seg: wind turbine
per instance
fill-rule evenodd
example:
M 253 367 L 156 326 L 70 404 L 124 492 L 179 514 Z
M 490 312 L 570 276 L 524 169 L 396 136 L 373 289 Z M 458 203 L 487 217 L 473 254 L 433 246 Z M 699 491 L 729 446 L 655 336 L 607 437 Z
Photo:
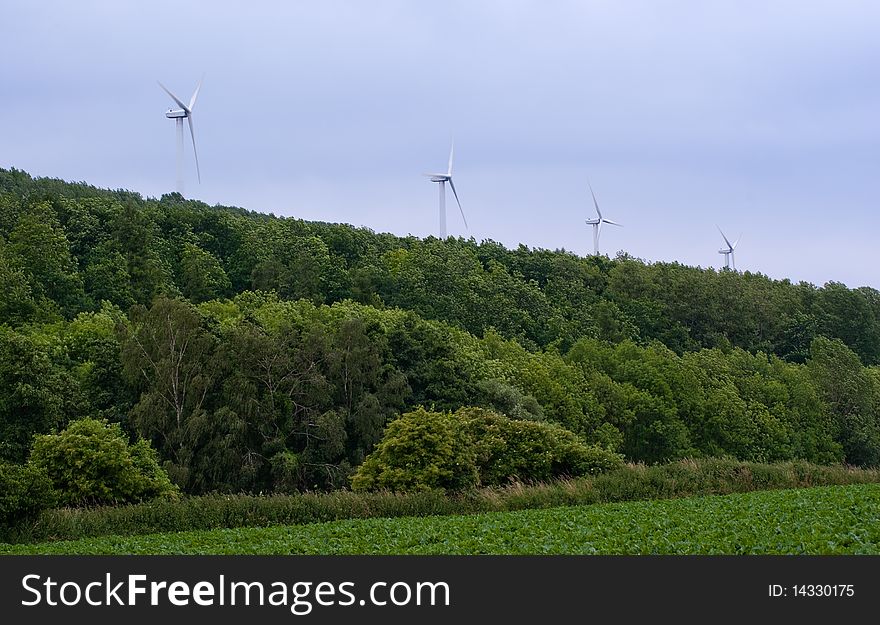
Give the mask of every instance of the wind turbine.
M 719 250 L 718 254 L 723 254 L 725 258 L 725 269 L 730 269 L 732 264 L 732 269 L 736 272 L 734 251 L 741 237 L 741 234 L 732 245 L 730 242 L 721 230 L 719 225 L 715 224 L 727 245 L 726 249 Z
M 448 182 L 453 192 L 466 228 L 469 228 L 455 188 L 452 177 L 454 142 L 451 145 L 448 164 L 448 169 L 446 173 L 431 173 L 423 175 L 430 177 L 431 182 L 439 183 L 439 216 L 440 238 L 445 240 L 447 235 L 446 230 L 445 185 Z
M 603 217 L 591 185 L 590 186 L 591 193 L 594 203 L 594 205 L 598 215 L 597 219 L 584 220 L 586 224 L 593 226 L 594 254 L 599 255 L 598 243 L 601 229 L 603 223 L 622 227 L 622 224 L 609 220 Z
M 192 95 L 188 106 L 160 82 L 158 84 L 174 101 L 181 108 L 177 109 L 169 109 L 165 116 L 176 121 L 177 148 L 176 163 L 177 183 L 177 191 L 182 195 L 184 190 L 183 173 L 184 131 L 183 120 L 187 119 L 192 141 L 199 184 L 200 182 L 200 173 L 193 127 L 192 111 L 201 87 L 201 79 Z

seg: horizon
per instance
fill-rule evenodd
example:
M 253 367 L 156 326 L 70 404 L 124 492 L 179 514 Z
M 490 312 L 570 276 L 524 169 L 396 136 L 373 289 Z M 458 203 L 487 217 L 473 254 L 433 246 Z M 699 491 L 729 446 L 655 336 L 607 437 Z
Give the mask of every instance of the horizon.
M 429 233 L 423 236 L 411 234 L 402 235 L 387 231 L 376 230 L 364 225 L 357 225 L 346 222 L 330 222 L 314 219 L 307 219 L 292 215 L 283 215 L 251 209 L 240 206 L 217 203 L 209 204 L 197 198 L 188 198 L 184 196 L 183 201 L 201 202 L 210 208 L 241 210 L 278 219 L 301 219 L 307 222 L 324 223 L 366 230 L 377 235 L 386 234 L 401 238 L 413 237 L 424 242 L 431 238 L 442 240 L 435 234 Z M 459 234 L 446 237 L 461 241 L 472 242 L 476 245 L 491 243 L 499 244 L 511 251 L 522 245 L 530 251 L 546 251 L 571 254 L 579 258 L 587 259 L 595 254 L 589 253 L 579 253 L 575 250 L 563 248 L 552 248 L 528 245 L 524 243 L 517 243 L 512 246 L 490 238 L 477 239 Z M 656 264 L 677 264 L 699 270 L 711 270 L 717 273 L 728 270 L 724 267 L 704 266 L 685 263 L 678 260 L 651 260 L 634 255 L 626 250 L 622 249 L 613 254 L 600 251 L 600 255 L 614 261 L 622 256 L 647 265 Z M 67 184 L 92 186 L 100 191 L 113 193 L 118 192 L 135 193 L 145 202 L 161 202 L 165 195 L 173 195 L 176 191 L 169 191 L 158 197 L 144 195 L 137 191 L 122 188 L 97 187 L 86 181 L 63 180 L 49 176 L 34 176 L 23 170 L 12 167 L 11 169 L 24 173 L 35 179 L 42 178 L 60 181 Z M 829 283 L 840 283 L 850 289 L 865 288 L 877 289 L 869 285 L 849 285 L 833 279 L 822 284 L 818 284 L 804 280 L 795 280 L 791 278 L 771 276 L 759 270 L 730 270 L 737 273 L 763 276 L 773 281 L 788 282 L 794 285 L 802 284 L 815 288 L 822 288 Z
M 401 236 L 437 236 L 437 188 L 420 174 L 445 168 L 451 136 L 455 136 L 455 183 L 471 229 L 466 230 L 452 198 L 446 197 L 449 236 L 591 255 L 593 234 L 583 220 L 595 217 L 587 182 L 593 185 L 604 215 L 625 225 L 622 229 L 603 228 L 599 252 L 613 258 L 619 250 L 641 260 L 717 269 L 724 265 L 717 225 L 732 239 L 744 233 L 735 254 L 738 269 L 796 283 L 880 287 L 868 261 L 874 252 L 873 217 L 878 201 L 874 180 L 879 163 L 880 45 L 873 32 L 880 6 L 858 1 L 816 4 L 747 2 L 708 6 L 683 2 L 660 8 L 642 0 L 628 3 L 450 3 L 443 13 L 398 2 L 282 5 L 256 2 L 243 14 L 234 3 L 106 7 L 103 3 L 53 4 L 50 11 L 16 0 L 6 10 L 16 29 L 0 43 L 10 62 L 0 73 L 12 97 L 0 101 L 1 167 L 158 198 L 175 187 L 174 125 L 164 114 L 174 104 L 155 81 L 187 100 L 204 72 L 205 79 L 193 117 L 203 181 L 197 185 L 191 144 L 185 148 L 185 198 L 279 216 L 346 224 Z M 166 41 L 188 41 L 187 49 L 159 44 L 156 32 Z

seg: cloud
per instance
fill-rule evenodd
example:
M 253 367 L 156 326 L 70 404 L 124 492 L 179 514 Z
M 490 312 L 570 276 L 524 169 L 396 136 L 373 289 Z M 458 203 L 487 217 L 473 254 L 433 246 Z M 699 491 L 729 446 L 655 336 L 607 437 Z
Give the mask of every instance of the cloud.
M 174 127 L 163 115 L 170 102 L 154 82 L 159 79 L 176 91 L 189 94 L 203 71 L 207 74 L 195 117 L 204 184 L 188 172 L 187 191 L 206 201 L 366 225 L 399 233 L 429 234 L 436 224 L 436 190 L 418 174 L 444 162 L 450 135 L 456 135 L 458 188 L 475 237 L 584 251 L 589 248 L 584 190 L 587 176 L 627 228 L 608 236 L 608 244 L 640 257 L 720 265 L 714 222 L 747 232 L 737 263 L 779 277 L 880 286 L 870 269 L 877 198 L 880 87 L 876 25 L 880 6 L 870 2 L 803 3 L 799 2 L 450 2 L 439 5 L 405 2 L 280 2 L 124 3 L 90 2 L 4 3 L 4 15 L 17 26 L 0 43 L 6 63 L 0 73 L 8 97 L 0 99 L 0 166 L 158 195 L 174 185 Z M 829 213 L 841 218 L 835 226 L 823 225 Z M 803 258 L 822 241 L 823 253 Z

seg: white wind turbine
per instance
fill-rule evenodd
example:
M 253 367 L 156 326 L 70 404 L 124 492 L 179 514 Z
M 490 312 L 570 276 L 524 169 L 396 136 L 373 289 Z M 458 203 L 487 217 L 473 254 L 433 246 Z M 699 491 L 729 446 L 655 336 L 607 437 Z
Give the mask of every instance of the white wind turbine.
M 445 185 L 448 182 L 453 192 L 466 228 L 469 228 L 455 188 L 452 177 L 454 142 L 451 145 L 448 165 L 448 169 L 446 173 L 432 173 L 423 175 L 430 177 L 431 182 L 439 183 L 439 220 L 440 238 L 445 239 L 447 235 L 446 230 Z
M 202 81 L 200 80 L 192 96 L 188 105 L 182 101 L 160 82 L 158 84 L 175 102 L 181 108 L 177 109 L 169 109 L 165 116 L 176 121 L 177 148 L 176 163 L 177 183 L 177 191 L 182 195 L 184 190 L 183 173 L 184 131 L 183 123 L 184 119 L 188 121 L 199 182 L 200 182 L 200 173 L 193 127 L 192 111 L 201 87 Z
M 585 220 L 586 224 L 593 226 L 594 254 L 597 255 L 599 254 L 598 242 L 601 229 L 603 223 L 622 227 L 622 224 L 609 220 L 603 217 L 591 185 L 589 184 L 595 208 L 599 217 L 596 219 Z
M 732 243 L 732 245 L 718 225 L 717 227 L 724 240 L 727 245 L 726 249 L 719 250 L 718 254 L 723 254 L 725 258 L 725 269 L 730 269 L 732 263 L 732 269 L 736 271 L 734 251 L 741 237 L 741 235 Z

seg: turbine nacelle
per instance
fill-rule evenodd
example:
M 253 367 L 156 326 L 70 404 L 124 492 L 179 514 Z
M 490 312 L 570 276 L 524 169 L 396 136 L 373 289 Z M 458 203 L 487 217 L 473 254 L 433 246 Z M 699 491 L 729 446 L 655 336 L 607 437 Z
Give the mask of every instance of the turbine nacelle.
M 168 109 L 166 112 L 166 117 L 175 120 L 178 134 L 178 154 L 177 158 L 178 184 L 178 192 L 182 193 L 183 184 L 182 177 L 183 139 L 184 132 L 183 125 L 183 119 L 187 121 L 192 142 L 197 174 L 200 183 L 200 171 L 194 133 L 193 117 L 192 112 L 196 102 L 201 86 L 201 79 L 192 95 L 188 104 L 185 103 L 160 82 L 157 83 L 171 98 L 180 108 L 174 109 Z
M 599 207 L 596 197 L 591 185 L 589 185 L 591 194 L 598 217 L 595 219 L 589 219 L 585 220 L 585 223 L 593 227 L 594 252 L 597 256 L 599 253 L 598 243 L 601 230 L 603 224 L 615 225 L 622 228 L 622 224 L 620 224 L 611 220 L 604 218 Z
M 447 173 L 428 173 L 422 174 L 430 178 L 431 183 L 439 183 L 440 197 L 440 235 L 441 239 L 445 239 L 446 235 L 445 192 L 446 183 L 448 183 L 452 191 L 461 214 L 465 227 L 468 228 L 467 221 L 460 203 L 454 183 L 452 179 L 454 143 L 450 146 L 450 150 Z
M 728 247 L 724 249 L 719 250 L 718 253 L 724 255 L 725 259 L 725 269 L 729 269 L 732 262 L 734 272 L 736 269 L 734 252 L 742 235 L 736 239 L 732 244 L 717 224 L 715 225 Z

